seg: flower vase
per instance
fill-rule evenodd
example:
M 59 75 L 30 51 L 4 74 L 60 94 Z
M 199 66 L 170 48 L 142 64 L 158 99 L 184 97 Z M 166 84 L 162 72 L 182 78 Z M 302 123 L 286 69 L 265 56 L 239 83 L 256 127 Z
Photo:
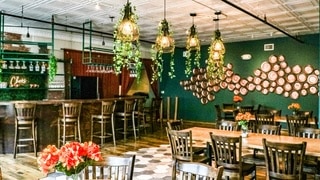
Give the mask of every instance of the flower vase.
M 293 115 L 297 115 L 297 111 L 295 110 L 293 110 L 292 113 Z
M 83 180 L 84 179 L 83 176 L 83 172 L 81 171 L 80 173 L 69 175 L 71 176 L 66 176 L 66 180 Z
M 248 127 L 246 126 L 244 127 L 243 125 L 241 128 L 241 136 L 244 138 L 248 137 Z

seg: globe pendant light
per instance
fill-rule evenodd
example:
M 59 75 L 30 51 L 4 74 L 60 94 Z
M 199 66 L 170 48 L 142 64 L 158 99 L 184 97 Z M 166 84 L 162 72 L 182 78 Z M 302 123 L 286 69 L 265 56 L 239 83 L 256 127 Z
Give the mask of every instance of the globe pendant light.
M 133 12 L 132 11 L 131 3 L 128 0 L 124 8 L 124 12 L 122 20 L 119 25 L 117 29 L 117 39 L 124 41 L 134 41 L 138 39 L 139 37 L 139 30 L 138 26 L 136 22 L 137 20 Z

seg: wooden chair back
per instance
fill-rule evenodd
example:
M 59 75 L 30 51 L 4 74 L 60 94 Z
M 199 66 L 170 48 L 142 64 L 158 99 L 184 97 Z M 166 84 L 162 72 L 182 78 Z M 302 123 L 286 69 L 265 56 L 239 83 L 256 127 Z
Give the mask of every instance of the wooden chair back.
M 220 180 L 222 179 L 223 171 L 224 168 L 221 166 L 217 168 L 210 166 L 206 164 L 194 162 L 183 162 L 179 161 L 177 164 L 177 171 L 180 173 L 176 174 L 178 176 L 171 178 L 174 180 L 178 179 L 181 180 L 188 180 L 193 179 L 197 180 L 201 179 L 212 180 Z
M 109 116 L 110 118 L 113 113 L 114 113 L 116 105 L 116 101 L 112 101 L 113 100 L 109 101 L 102 101 L 101 104 L 101 116 L 104 117 Z
M 248 113 L 253 113 L 254 111 L 254 106 L 241 106 L 239 112 L 243 113 L 250 112 Z
M 256 126 L 264 124 L 274 125 L 275 124 L 274 121 L 274 114 L 255 114 L 255 124 Z
M 280 135 L 281 133 L 280 134 L 281 130 L 281 125 L 274 125 L 265 124 L 261 125 L 255 126 L 255 132 L 258 133 L 265 134 L 276 135 Z
M 62 104 L 62 112 L 63 114 L 61 115 L 65 118 L 69 118 L 71 119 L 75 118 L 79 118 L 80 117 L 81 109 L 81 105 L 83 105 L 79 102 L 65 102 L 63 103 Z
M 297 111 L 297 115 L 300 116 L 306 116 L 310 118 L 313 116 L 313 111 Z
M 275 116 L 276 116 L 280 117 L 282 112 L 282 110 L 280 109 L 272 109 L 268 111 Z
M 296 179 L 303 180 L 303 162 L 305 157 L 306 143 L 307 142 L 303 142 L 298 144 L 285 143 L 277 142 L 269 142 L 264 138 L 262 141 L 263 143 L 266 168 L 266 173 L 267 179 Z
M 182 130 L 183 128 L 183 121 L 181 120 L 169 120 L 168 122 L 167 120 L 167 125 L 169 129 L 174 130 Z
M 131 155 L 133 156 L 113 156 L 105 157 L 104 161 L 93 162 L 92 166 L 86 167 L 84 173 L 85 179 L 103 179 L 124 180 L 131 180 L 133 179 L 133 175 L 135 160 L 135 155 Z
M 295 132 L 297 137 L 309 138 L 316 139 L 320 139 L 320 129 L 313 128 L 307 127 L 297 127 Z
M 295 136 L 296 132 L 295 134 L 295 129 L 299 127 L 306 127 L 308 124 L 308 116 L 292 116 L 286 115 L 287 124 L 288 128 L 288 132 L 290 136 Z
M 232 121 L 223 120 L 217 123 L 217 129 L 229 131 L 238 131 L 239 129 L 239 127 L 238 122 Z
M 241 169 L 239 161 L 240 163 L 242 159 L 242 153 L 241 149 L 242 145 L 242 139 L 239 135 L 239 137 L 232 137 L 217 135 L 212 134 L 214 133 L 210 133 L 210 136 L 212 141 L 214 160 L 215 158 L 215 167 L 217 167 L 222 166 L 229 169 Z
M 15 112 L 17 123 L 21 122 L 22 120 L 25 125 L 25 123 L 30 124 L 35 120 L 35 116 L 36 104 L 30 103 L 16 103 L 15 106 Z
M 173 130 L 166 128 L 168 136 L 169 141 L 171 146 L 172 153 L 172 157 L 175 159 L 179 160 L 192 162 L 193 160 L 192 141 L 192 132 L 190 131 L 181 131 Z

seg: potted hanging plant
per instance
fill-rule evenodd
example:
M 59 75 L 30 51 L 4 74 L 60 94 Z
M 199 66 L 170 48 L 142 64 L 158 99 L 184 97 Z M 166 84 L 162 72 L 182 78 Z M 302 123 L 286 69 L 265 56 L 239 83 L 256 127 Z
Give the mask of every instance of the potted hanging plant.
M 151 58 L 153 62 L 152 67 L 153 72 L 152 79 L 152 83 L 156 81 L 160 78 L 161 81 L 161 75 L 163 71 L 163 65 L 164 61 L 162 57 L 163 53 L 170 53 L 171 56 L 170 61 L 170 69 L 168 73 L 168 74 L 170 78 L 174 78 L 175 77 L 174 72 L 174 47 L 175 49 L 174 41 L 172 37 L 173 33 L 169 28 L 169 24 L 166 19 L 162 20 L 158 27 L 158 34 L 156 39 L 156 43 L 152 45 L 151 52 Z
M 186 45 L 186 60 L 185 65 L 186 63 L 186 68 L 185 73 L 187 77 L 191 74 L 192 58 L 191 59 L 192 54 L 190 53 L 193 51 L 195 51 L 194 60 L 194 64 L 198 69 L 200 66 L 200 61 L 201 57 L 200 48 L 200 41 L 198 38 L 198 33 L 197 33 L 195 25 L 193 24 L 190 29 L 190 34 L 187 40 Z
M 126 68 L 130 67 L 130 64 L 134 64 L 136 76 L 138 81 L 139 81 L 141 74 L 142 67 L 140 47 L 139 38 L 139 28 L 137 24 L 138 17 L 132 10 L 131 3 L 127 2 L 125 6 L 121 11 L 121 15 L 122 17 L 115 26 L 114 35 L 114 44 L 113 53 L 114 51 L 113 63 L 114 71 L 117 75 L 121 73 L 122 68 Z M 124 29 L 127 27 L 132 27 L 132 30 Z M 136 7 L 133 7 L 134 12 Z M 131 24 L 128 26 L 124 24 Z

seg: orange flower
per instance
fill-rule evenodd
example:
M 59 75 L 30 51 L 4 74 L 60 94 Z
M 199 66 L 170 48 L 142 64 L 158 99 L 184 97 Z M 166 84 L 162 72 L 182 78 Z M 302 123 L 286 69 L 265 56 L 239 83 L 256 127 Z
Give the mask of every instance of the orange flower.
M 55 168 L 60 171 L 65 172 L 67 176 L 81 172 L 84 168 L 92 163 L 92 161 L 99 161 L 103 159 L 101 155 L 100 148 L 99 146 L 92 142 L 78 143 L 80 142 L 70 142 L 61 147 L 59 151 L 54 145 L 48 145 L 40 154 L 38 161 L 39 166 L 41 171 L 47 174 L 51 169 Z
M 234 103 L 235 102 L 239 102 L 243 101 L 243 98 L 241 96 L 235 95 L 233 98 Z
M 288 107 L 289 110 L 297 111 L 300 110 L 301 107 L 299 103 L 291 103 Z

